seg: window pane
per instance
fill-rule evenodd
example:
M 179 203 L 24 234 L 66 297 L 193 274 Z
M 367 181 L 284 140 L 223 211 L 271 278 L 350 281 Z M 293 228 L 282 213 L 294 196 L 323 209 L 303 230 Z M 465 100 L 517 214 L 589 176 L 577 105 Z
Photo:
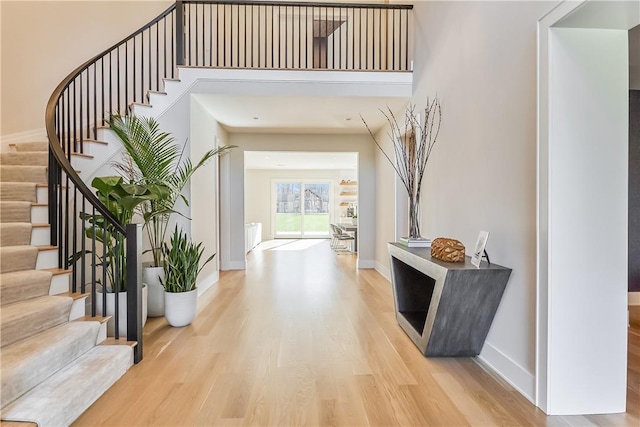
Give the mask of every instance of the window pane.
M 302 231 L 301 198 L 301 183 L 276 183 L 277 198 L 276 207 L 276 235 L 285 236 L 299 236 Z

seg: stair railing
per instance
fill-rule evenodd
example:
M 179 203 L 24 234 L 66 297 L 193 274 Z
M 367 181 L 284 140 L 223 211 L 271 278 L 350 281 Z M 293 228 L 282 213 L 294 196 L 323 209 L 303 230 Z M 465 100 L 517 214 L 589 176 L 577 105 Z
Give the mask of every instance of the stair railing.
M 97 138 L 98 128 L 103 125 L 109 114 L 126 110 L 130 102 L 143 102 L 148 90 L 160 90 L 162 78 L 173 76 L 176 70 L 175 51 L 175 4 L 128 37 L 78 67 L 58 85 L 47 104 L 45 122 L 50 147 L 48 176 L 49 182 L 49 221 L 51 225 L 51 244 L 58 246 L 59 268 L 72 269 L 71 280 L 72 292 L 91 293 L 91 315 L 96 317 L 98 298 L 97 282 L 102 285 L 102 307 L 107 307 L 107 283 L 119 283 L 123 278 L 118 275 L 126 275 L 127 291 L 127 340 L 137 342 L 134 352 L 134 362 L 140 362 L 143 352 L 141 274 L 141 225 L 121 224 L 77 174 L 71 163 L 72 156 L 85 152 L 86 144 Z M 114 285 L 114 338 L 119 339 L 120 308 L 118 301 L 119 287 Z M 118 260 L 112 253 L 126 252 L 126 270 L 120 265 L 108 265 L 108 259 Z
M 139 226 L 120 223 L 87 186 L 72 167 L 71 160 L 74 155 L 84 153 L 87 144 L 93 143 L 109 114 L 127 112 L 132 103 L 144 103 L 149 93 L 163 90 L 163 79 L 177 77 L 177 66 L 317 70 L 409 71 L 411 67 L 411 5 L 324 3 L 217 0 L 179 0 L 136 32 L 79 66 L 58 85 L 47 104 L 45 122 L 50 147 L 48 176 L 49 182 L 49 221 L 51 225 L 51 245 L 58 245 L 59 267 L 72 270 L 72 291 L 91 292 L 91 315 L 95 317 L 97 308 L 97 283 L 106 284 L 108 248 L 99 241 L 112 234 L 117 245 L 126 244 L 127 263 L 126 276 L 130 287 L 135 284 L 135 292 L 127 292 L 127 340 L 136 341 L 135 362 L 142 359 L 141 291 L 140 287 L 141 243 Z M 115 336 L 119 339 L 119 305 L 115 297 Z M 106 307 L 106 293 L 102 292 L 102 303 Z
M 245 0 L 185 0 L 177 2 L 178 21 L 182 20 L 184 31 L 177 32 L 178 64 L 187 66 L 270 69 L 387 71 L 411 71 L 411 15 L 412 5 L 388 4 L 286 2 Z

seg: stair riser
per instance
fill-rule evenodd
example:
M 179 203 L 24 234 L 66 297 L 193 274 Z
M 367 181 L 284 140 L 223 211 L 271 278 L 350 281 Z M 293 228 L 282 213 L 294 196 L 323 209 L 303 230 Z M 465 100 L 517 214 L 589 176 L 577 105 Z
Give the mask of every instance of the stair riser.
M 33 227 L 31 233 L 30 244 L 34 246 L 44 246 L 50 244 L 50 227 Z
M 84 298 L 74 299 L 69 315 L 69 321 L 75 320 L 85 316 L 85 304 L 87 297 L 82 297 Z
M 48 188 L 46 187 L 37 187 L 36 190 L 36 202 L 38 203 L 47 204 L 48 202 Z
M 31 206 L 31 222 L 38 224 L 45 224 L 49 222 L 48 217 L 48 206 Z
M 43 269 L 58 268 L 58 253 L 57 249 L 52 249 L 50 250 L 39 251 L 37 258 L 36 265 L 36 269 Z
M 51 282 L 49 290 L 49 295 L 56 295 L 68 292 L 70 292 L 70 276 L 69 272 L 64 274 L 60 274 L 52 276 Z

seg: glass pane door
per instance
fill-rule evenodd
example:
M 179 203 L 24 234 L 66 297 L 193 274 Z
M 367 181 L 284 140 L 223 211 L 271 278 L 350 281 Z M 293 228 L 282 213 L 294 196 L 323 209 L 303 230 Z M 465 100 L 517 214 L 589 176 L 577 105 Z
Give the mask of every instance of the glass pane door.
M 329 237 L 331 182 L 276 182 L 274 187 L 275 193 L 275 237 L 286 238 L 317 237 Z
M 302 217 L 301 210 L 302 202 L 301 193 L 302 183 L 276 183 L 276 215 L 275 233 L 276 237 L 301 237 L 302 233 Z
M 304 203 L 303 232 L 304 236 L 311 237 L 325 237 L 329 236 L 329 207 L 330 183 L 303 183 L 304 191 Z

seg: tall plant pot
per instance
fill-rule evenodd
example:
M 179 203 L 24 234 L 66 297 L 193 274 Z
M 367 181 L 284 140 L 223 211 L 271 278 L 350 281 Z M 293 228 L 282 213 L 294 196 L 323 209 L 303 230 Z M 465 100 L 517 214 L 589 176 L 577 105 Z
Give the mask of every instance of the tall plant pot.
M 159 317 L 164 316 L 165 312 L 164 293 L 164 288 L 161 282 L 165 276 L 163 267 L 143 267 L 142 276 L 143 274 L 143 282 L 148 285 L 148 317 Z
M 164 293 L 165 301 L 165 316 L 169 324 L 174 327 L 181 327 L 189 325 L 195 317 L 197 309 L 197 288 L 191 291 L 174 293 L 166 292 Z
M 101 290 L 97 290 L 96 297 L 97 298 L 96 307 L 97 314 L 101 316 L 113 316 L 107 323 L 107 336 L 115 336 L 115 293 L 106 293 L 106 310 L 103 309 L 103 294 Z M 118 329 L 120 338 L 126 338 L 127 334 L 127 292 L 118 292 L 118 301 L 119 308 L 118 313 L 119 327 Z M 147 285 L 143 283 L 142 292 L 142 324 L 145 325 L 147 318 L 147 309 L 148 287 Z

